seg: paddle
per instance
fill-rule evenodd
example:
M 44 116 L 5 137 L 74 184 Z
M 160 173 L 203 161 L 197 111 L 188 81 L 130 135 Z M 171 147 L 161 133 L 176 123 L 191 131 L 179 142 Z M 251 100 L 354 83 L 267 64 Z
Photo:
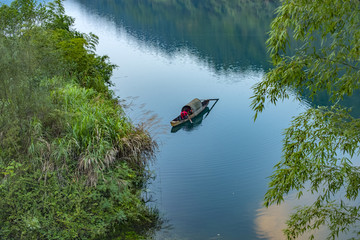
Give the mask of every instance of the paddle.
M 220 99 L 208 99 L 211 100 L 215 100 L 215 102 L 212 106 L 209 111 L 205 116 L 204 119 L 208 116 L 211 111 L 218 101 Z
M 192 112 L 191 109 L 190 110 L 186 110 L 187 114 L 187 116 L 190 122 L 193 123 L 190 117 L 190 112 Z
M 190 115 L 188 115 L 188 118 L 191 123 L 193 123 L 190 117 Z

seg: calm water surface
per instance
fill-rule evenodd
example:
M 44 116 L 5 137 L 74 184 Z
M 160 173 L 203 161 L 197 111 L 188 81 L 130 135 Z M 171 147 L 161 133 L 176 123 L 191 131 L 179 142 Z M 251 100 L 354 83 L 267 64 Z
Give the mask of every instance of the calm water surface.
M 262 208 L 262 201 L 273 166 L 281 158 L 282 130 L 287 127 L 292 116 L 304 111 L 306 104 L 290 100 L 282 103 L 275 107 L 270 105 L 254 124 L 252 111 L 249 106 L 252 93 L 251 86 L 260 80 L 269 66 L 264 42 L 270 21 L 276 4 L 268 1 L 258 1 L 240 4 L 239 1 L 229 1 L 228 6 L 212 6 L 200 1 L 185 1 L 194 4 L 181 5 L 176 1 L 104 1 L 66 0 L 65 5 L 67 14 L 76 18 L 76 28 L 83 32 L 92 32 L 101 37 L 97 53 L 108 55 L 113 63 L 119 66 L 115 71 L 112 79 L 116 95 L 132 104 L 126 111 L 136 124 L 156 113 L 159 122 L 150 128 L 160 145 L 156 160 L 152 167 L 156 178 L 148 190 L 154 195 L 156 205 L 172 227 L 157 234 L 156 239 L 280 239 L 284 221 L 290 209 L 287 205 L 266 210 Z M 196 124 L 171 131 L 170 120 L 179 114 L 181 107 L 195 97 L 200 98 L 221 98 L 205 119 L 199 118 Z

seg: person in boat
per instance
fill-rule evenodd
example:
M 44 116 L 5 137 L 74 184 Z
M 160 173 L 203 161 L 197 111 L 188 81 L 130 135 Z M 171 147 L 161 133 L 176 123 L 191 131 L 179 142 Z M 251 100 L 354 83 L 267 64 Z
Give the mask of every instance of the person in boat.
M 181 119 L 185 119 L 188 118 L 188 113 L 189 115 L 188 111 L 184 110 L 183 110 L 180 115 L 181 117 Z

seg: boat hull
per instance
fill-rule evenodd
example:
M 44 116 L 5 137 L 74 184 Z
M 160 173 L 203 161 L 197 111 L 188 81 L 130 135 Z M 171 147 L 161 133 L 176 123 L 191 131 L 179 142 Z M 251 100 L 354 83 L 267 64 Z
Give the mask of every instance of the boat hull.
M 175 118 L 170 122 L 171 126 L 177 126 L 184 123 L 189 121 L 189 117 L 190 119 L 195 117 L 199 114 L 208 106 L 209 102 L 209 100 L 204 100 L 200 103 L 202 103 L 202 106 L 191 114 L 186 118 L 185 119 L 181 119 L 180 114 L 179 116 Z

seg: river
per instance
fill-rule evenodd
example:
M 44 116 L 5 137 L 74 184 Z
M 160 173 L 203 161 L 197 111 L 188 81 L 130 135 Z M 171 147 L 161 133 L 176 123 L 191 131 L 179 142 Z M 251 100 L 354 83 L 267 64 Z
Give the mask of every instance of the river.
M 126 111 L 134 123 L 147 122 L 146 126 L 160 145 L 154 162 L 150 167 L 156 177 L 148 187 L 147 193 L 153 195 L 154 203 L 171 227 L 157 233 L 156 239 L 282 239 L 281 230 L 290 210 L 287 205 L 264 210 L 262 202 L 273 167 L 281 159 L 282 132 L 289 124 L 291 118 L 309 107 L 307 103 L 290 100 L 280 103 L 275 107 L 270 104 L 254 123 L 250 105 L 253 85 L 261 80 L 269 65 L 265 46 L 266 34 L 277 3 L 270 1 L 229 1 L 225 6 L 217 5 L 211 1 L 160 1 L 65 0 L 66 13 L 76 18 L 75 27 L 82 32 L 92 32 L 99 36 L 98 54 L 109 56 L 112 62 L 118 66 L 112 77 L 114 93 L 129 106 Z M 180 113 L 180 108 L 194 98 L 216 98 L 220 99 L 208 115 L 198 119 L 195 124 L 176 129 L 171 128 L 170 121 Z

